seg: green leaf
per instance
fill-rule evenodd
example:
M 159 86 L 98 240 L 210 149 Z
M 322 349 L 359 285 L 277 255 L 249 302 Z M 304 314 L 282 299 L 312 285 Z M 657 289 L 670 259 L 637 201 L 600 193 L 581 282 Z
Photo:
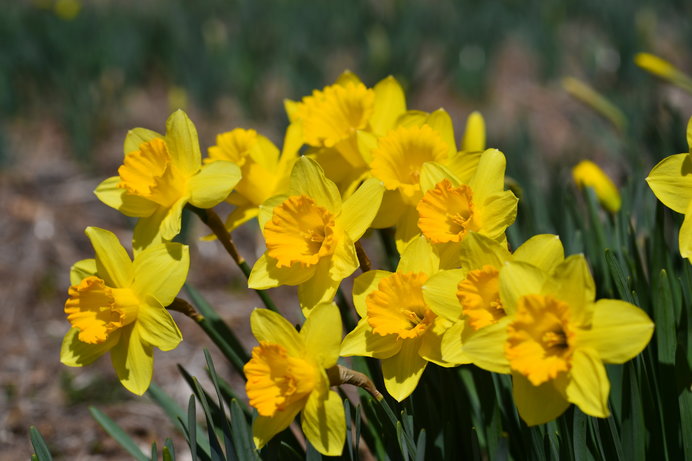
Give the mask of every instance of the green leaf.
M 195 396 L 191 395 L 188 402 L 187 424 L 188 436 L 188 441 L 192 457 L 192 461 L 197 461 L 198 457 L 197 452 L 197 434 L 196 411 Z
M 29 430 L 30 434 L 30 438 L 35 454 L 37 461 L 52 461 L 52 457 L 46 443 L 44 439 L 38 430 L 35 426 L 31 426 Z
M 107 433 L 117 441 L 119 445 L 125 449 L 129 454 L 139 461 L 149 461 L 149 459 L 140 449 L 136 444 L 123 430 L 123 429 L 101 411 L 94 407 L 89 407 L 89 410 L 92 416 L 104 429 Z
M 162 450 L 162 455 L 163 461 L 175 461 L 175 450 L 171 438 L 166 438 L 164 446 Z
M 238 456 L 241 460 L 260 459 L 254 444 L 251 427 L 249 425 L 245 415 L 241 409 L 237 400 L 233 399 L 230 404 L 232 434 L 233 440 Z
M 158 452 L 156 442 L 153 442 L 151 448 L 151 458 L 149 458 L 153 461 L 158 461 Z
M 657 294 L 654 298 L 654 319 L 656 327 L 655 332 L 658 355 L 658 361 L 665 364 L 674 365 L 676 349 L 675 309 L 672 297 L 670 284 L 674 282 L 674 279 L 669 279 L 666 270 L 662 269 L 655 281 L 655 289 Z

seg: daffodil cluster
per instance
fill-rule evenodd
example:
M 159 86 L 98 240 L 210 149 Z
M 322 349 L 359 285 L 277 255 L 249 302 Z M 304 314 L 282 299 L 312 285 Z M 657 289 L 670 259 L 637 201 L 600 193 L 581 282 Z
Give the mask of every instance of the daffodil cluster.
M 233 246 L 228 233 L 256 218 L 266 248 L 247 272 L 248 288 L 261 291 L 283 285 L 295 286 L 303 324 L 298 330 L 278 312 L 260 308 L 252 313 L 249 324 L 258 343 L 244 369 L 248 401 L 256 411 L 252 432 L 258 450 L 300 415 L 302 429 L 313 448 L 326 455 L 340 455 L 346 435 L 344 407 L 331 386 L 347 383 L 339 357 L 365 356 L 380 359 L 384 388 L 398 402 L 413 394 L 427 366 L 454 367 L 470 363 L 491 372 L 511 375 L 515 402 L 521 416 L 529 426 L 556 419 L 572 403 L 591 416 L 606 417 L 609 383 L 604 364 L 629 361 L 649 343 L 654 325 L 642 310 L 622 300 L 595 299 L 594 281 L 583 255 L 565 256 L 561 241 L 556 235 L 536 235 L 515 249 L 509 247 L 506 231 L 516 220 L 518 199 L 505 185 L 506 158 L 500 150 L 486 147 L 485 122 L 479 112 L 470 113 L 463 136 L 455 135 L 451 116 L 441 108 L 430 113 L 407 109 L 402 86 L 391 76 L 370 88 L 347 71 L 336 82 L 299 100 L 285 102 L 289 123 L 281 149 L 256 130 L 237 128 L 219 135 L 203 161 L 194 125 L 181 110 L 169 117 L 165 135 L 141 128 L 130 131 L 125 141 L 125 157 L 117 175 L 103 181 L 94 191 L 101 201 L 137 220 L 133 239 L 133 260 L 110 231 L 87 228 L 97 258 L 74 264 L 65 311 L 72 327 L 65 338 L 60 359 L 69 366 L 82 366 L 109 350 L 120 381 L 132 392 L 143 394 L 152 379 L 153 347 L 169 351 L 181 341 L 180 332 L 166 309 L 174 301 L 188 273 L 188 247 L 170 241 L 180 232 L 182 208 L 209 209 L 224 201 L 234 206 L 221 231 L 209 225 L 227 249 Z M 678 212 L 690 213 L 691 191 L 684 170 L 689 153 L 658 165 L 648 180 L 656 194 Z M 612 213 L 620 207 L 618 189 L 591 164 L 583 164 L 574 174 L 578 184 L 594 187 Z M 372 269 L 361 238 L 378 230 L 386 239 L 393 236 L 390 256 L 400 261 L 393 270 Z M 335 297 L 348 277 L 353 277 L 352 303 L 360 319 L 351 331 L 344 332 Z M 687 216 L 681 232 L 681 250 L 692 256 L 692 238 L 683 242 L 683 231 L 687 232 Z M 674 170 L 683 173 L 667 183 Z M 236 263 L 246 264 L 236 253 Z

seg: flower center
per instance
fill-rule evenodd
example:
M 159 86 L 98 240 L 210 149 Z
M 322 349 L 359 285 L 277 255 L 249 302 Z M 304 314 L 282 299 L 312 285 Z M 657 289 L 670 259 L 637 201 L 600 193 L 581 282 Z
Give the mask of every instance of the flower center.
M 358 130 L 367 128 L 374 106 L 375 95 L 373 89 L 368 89 L 361 83 L 350 82 L 345 85 L 332 85 L 325 88 L 321 91 L 315 90 L 311 96 L 304 97 L 298 107 L 298 116 L 303 122 L 303 134 L 306 144 L 317 147 L 332 147 L 350 136 Z
M 241 167 L 245 164 L 247 158 L 251 150 L 255 145 L 259 136 L 256 131 L 252 129 L 248 130 L 237 128 L 230 131 L 217 135 L 216 141 L 216 145 L 209 147 L 208 153 L 209 157 L 205 159 L 205 164 L 217 160 L 223 160 L 232 162 Z
M 417 206 L 417 210 L 419 214 L 418 226 L 422 233 L 433 243 L 460 242 L 470 230 L 478 230 L 478 226 L 474 219 L 473 193 L 470 187 L 466 185 L 461 185 L 457 187 L 453 187 L 450 181 L 445 179 L 424 194 Z
M 112 332 L 136 320 L 138 307 L 140 303 L 134 292 L 128 288 L 109 288 L 102 279 L 91 275 L 82 280 L 79 284 L 69 287 L 68 292 L 69 297 L 65 304 L 64 310 L 71 325 L 79 330 L 78 337 L 80 341 L 91 344 L 96 344 L 104 342 Z
M 335 246 L 334 237 L 335 219 L 334 215 L 324 208 L 317 205 L 312 198 L 303 195 L 290 197 L 274 209 L 272 219 L 265 224 L 264 233 L 269 256 L 277 260 L 277 267 L 288 267 L 295 263 L 300 263 L 306 266 L 317 264 L 322 257 L 333 253 Z
M 470 325 L 476 330 L 495 323 L 506 315 L 500 299 L 499 290 L 499 272 L 497 268 L 489 265 L 485 265 L 481 269 L 470 271 L 465 279 L 458 284 L 457 291 L 457 297 L 462 307 L 463 314 L 467 317 Z
M 383 336 L 396 333 L 400 339 L 415 338 L 423 334 L 432 323 L 436 316 L 427 306 L 423 298 L 422 289 L 423 284 L 427 281 L 428 277 L 425 273 L 394 273 L 382 279 L 378 285 L 378 289 L 370 293 L 366 298 L 368 322 L 375 333 Z
M 505 353 L 510 363 L 511 368 L 523 374 L 536 386 L 556 377 L 561 372 L 568 371 L 570 367 L 570 362 L 573 349 L 571 345 L 574 335 L 570 327 L 570 310 L 568 304 L 548 295 L 540 295 L 535 294 L 522 296 L 519 300 L 515 320 L 508 326 L 508 339 L 505 345 Z
M 252 352 L 252 359 L 244 366 L 244 372 L 247 378 L 246 389 L 250 404 L 257 409 L 260 415 L 271 417 L 291 404 L 305 398 L 314 389 L 317 378 L 317 370 L 314 365 L 304 359 L 289 356 L 285 348 L 280 345 L 262 341 Z
M 420 126 L 402 126 L 390 131 L 386 135 L 379 139 L 378 145 L 372 152 L 373 160 L 371 164 L 372 174 L 383 182 L 388 191 L 399 189 L 406 198 L 412 199 L 420 190 L 420 175 L 423 164 L 427 162 L 440 162 L 446 160 L 448 153 L 448 147 L 437 132 L 427 125 Z
M 123 163 L 118 170 L 120 181 L 116 187 L 125 189 L 130 193 L 148 199 L 164 207 L 169 207 L 180 198 L 180 191 L 186 187 L 187 180 L 172 163 L 165 142 L 158 137 L 139 146 L 139 150 L 126 153 Z

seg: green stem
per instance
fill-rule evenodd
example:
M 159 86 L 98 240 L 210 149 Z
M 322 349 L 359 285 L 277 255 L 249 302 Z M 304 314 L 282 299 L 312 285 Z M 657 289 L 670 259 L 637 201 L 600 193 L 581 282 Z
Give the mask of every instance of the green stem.
M 187 204 L 186 207 L 195 214 L 209 227 L 244 274 L 246 278 L 250 278 L 251 268 L 243 257 L 239 253 L 232 239 L 231 235 L 218 215 L 213 209 L 203 209 Z M 262 301 L 265 307 L 275 312 L 278 312 L 276 305 L 266 291 L 262 290 L 254 290 L 258 295 Z

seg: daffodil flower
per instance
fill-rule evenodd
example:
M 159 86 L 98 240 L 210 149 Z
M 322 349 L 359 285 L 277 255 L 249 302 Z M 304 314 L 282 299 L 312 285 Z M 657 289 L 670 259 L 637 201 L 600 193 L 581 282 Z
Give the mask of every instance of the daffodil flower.
M 460 269 L 442 270 L 431 276 L 423 287 L 423 296 L 432 311 L 454 323 L 445 333 L 441 345 L 442 358 L 447 362 L 458 364 L 472 363 L 486 370 L 501 373 L 510 373 L 509 365 L 503 356 L 497 362 L 497 354 L 486 354 L 487 350 L 494 348 L 501 350 L 502 343 L 493 335 L 507 328 L 507 315 L 500 294 L 500 274 L 506 261 L 526 261 L 549 273 L 564 259 L 564 251 L 558 236 L 545 234 L 532 237 L 512 253 L 508 251 L 507 246 L 481 234 L 471 232 L 460 245 Z
M 384 79 L 371 88 L 367 88 L 356 75 L 346 70 L 334 84 L 315 91 L 298 102 L 287 100 L 285 106 L 291 123 L 290 128 L 302 133 L 302 142 L 310 147 L 306 154 L 317 161 L 323 168 L 327 176 L 338 185 L 345 197 L 349 196 L 368 171 L 368 160 L 364 158 L 361 146 L 363 135 L 368 140 L 372 137 L 381 136 L 393 127 L 398 117 L 405 112 L 406 106 L 404 93 L 399 83 L 391 76 Z
M 662 203 L 676 212 L 681 213 L 685 215 L 679 234 L 679 251 L 682 256 L 692 262 L 692 158 L 690 153 L 682 153 L 667 157 L 657 164 L 652 170 L 646 180 L 649 186 L 657 197 Z M 692 152 L 692 118 L 689 119 L 687 127 L 687 137 L 688 147 Z
M 208 157 L 204 159 L 205 164 L 220 161 L 229 161 L 239 166 L 241 171 L 241 178 L 227 199 L 227 201 L 236 207 L 226 220 L 226 228 L 231 231 L 250 219 L 254 218 L 258 215 L 260 205 L 272 196 L 287 192 L 291 168 L 297 157 L 298 150 L 302 141 L 298 139 L 298 132 L 294 127 L 290 127 L 286 133 L 283 152 L 280 157 L 278 148 L 267 138 L 259 134 L 254 130 L 247 130 L 239 128 L 217 135 L 216 144 L 208 149 Z
M 504 191 L 504 177 L 506 162 L 504 155 L 496 149 L 488 149 L 480 155 L 475 171 L 466 183 L 462 183 L 448 170 L 441 165 L 430 163 L 424 165 L 420 181 L 423 194 L 416 206 L 418 216 L 417 229 L 434 244 L 456 244 L 462 241 L 471 231 L 480 234 L 502 243 L 506 243 L 505 231 L 514 221 L 516 217 L 518 200 L 512 191 Z
M 345 337 L 341 347 L 341 356 L 363 356 L 381 359 L 385 386 L 390 395 L 400 402 L 415 390 L 428 361 L 443 366 L 453 365 L 443 361 L 440 354 L 440 345 L 444 331 L 450 326 L 451 322 L 435 314 L 423 298 L 423 286 L 439 268 L 439 257 L 425 239 L 421 237 L 413 241 L 402 255 L 395 273 L 379 270 L 366 272 L 355 279 L 353 291 L 354 305 L 361 318 L 355 329 Z
M 596 164 L 588 160 L 583 160 L 573 168 L 572 173 L 575 184 L 580 188 L 591 187 L 594 191 L 598 199 L 605 208 L 612 213 L 616 213 L 621 208 L 621 198 L 618 189 L 612 181 L 602 169 Z
M 265 309 L 257 309 L 252 312 L 250 320 L 252 332 L 260 344 L 252 350 L 252 359 L 243 368 L 247 379 L 246 389 L 250 405 L 257 409 L 258 415 L 253 422 L 253 435 L 255 444 L 259 450 L 275 435 L 288 427 L 301 411 L 301 427 L 307 438 L 317 451 L 328 456 L 338 456 L 342 451 L 345 439 L 345 418 L 344 407 L 338 394 L 331 390 L 326 370 L 336 366 L 339 355 L 339 345 L 342 334 L 341 318 L 337 307 L 333 304 L 324 304 L 316 306 L 299 332 L 281 315 Z
M 541 424 L 557 418 L 572 402 L 586 414 L 597 417 L 607 417 L 609 413 L 607 404 L 610 386 L 604 363 L 619 364 L 631 359 L 641 352 L 648 343 L 653 333 L 654 325 L 645 312 L 631 304 L 620 300 L 604 299 L 596 301 L 594 282 L 583 255 L 572 255 L 559 264 L 549 273 L 523 261 L 507 261 L 500 272 L 500 298 L 507 317 L 499 325 L 507 328 L 496 328 L 487 334 L 485 352 L 488 361 L 500 364 L 505 361 L 512 375 L 514 401 L 521 417 L 529 425 Z
M 153 243 L 171 240 L 180 232 L 182 208 L 188 203 L 200 208 L 212 208 L 226 198 L 240 178 L 239 167 L 229 162 L 220 161 L 201 166 L 201 157 L 196 128 L 183 111 L 177 110 L 166 121 L 166 136 L 161 135 L 151 130 L 136 128 L 128 133 L 124 144 L 125 158 L 118 171 L 119 175 L 106 179 L 93 191 L 101 201 L 128 216 L 140 218 L 134 230 L 133 248 L 138 251 Z
M 189 256 L 188 247 L 178 243 L 168 243 L 151 246 L 139 252 L 132 261 L 113 233 L 99 228 L 90 227 L 85 230 L 95 250 L 95 259 L 83 260 L 73 265 L 70 276 L 71 286 L 68 291 L 69 297 L 65 304 L 65 312 L 72 326 L 63 341 L 61 351 L 61 362 L 67 366 L 80 367 L 89 364 L 110 350 L 111 361 L 122 385 L 133 393 L 140 395 L 146 391 L 151 381 L 153 370 L 153 347 L 166 351 L 174 349 L 182 339 L 180 331 L 165 307 L 173 301 L 185 281 L 189 267 Z
M 326 178 L 321 168 L 315 161 L 302 156 L 292 169 L 288 195 L 273 197 L 260 209 L 259 222 L 265 239 L 267 250 L 254 265 L 248 281 L 249 288 L 263 289 L 284 285 L 299 285 L 298 292 L 299 301 L 306 316 L 310 315 L 310 309 L 321 302 L 327 302 L 332 300 L 341 281 L 353 273 L 359 265 L 354 244 L 368 228 L 379 207 L 383 191 L 381 183 L 374 179 L 367 180 L 343 203 L 336 185 Z

